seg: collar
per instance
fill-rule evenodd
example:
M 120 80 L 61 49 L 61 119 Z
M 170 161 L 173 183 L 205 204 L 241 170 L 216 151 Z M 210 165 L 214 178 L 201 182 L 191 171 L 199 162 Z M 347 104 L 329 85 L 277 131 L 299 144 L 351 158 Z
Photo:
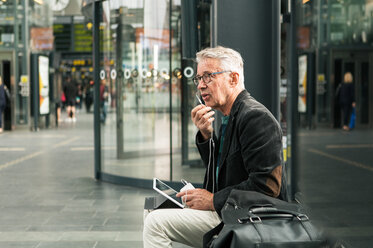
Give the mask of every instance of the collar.
M 229 115 L 231 116 L 235 116 L 239 109 L 239 106 L 241 101 L 251 95 L 250 94 L 246 89 L 243 89 L 236 98 L 232 106 L 231 111 Z

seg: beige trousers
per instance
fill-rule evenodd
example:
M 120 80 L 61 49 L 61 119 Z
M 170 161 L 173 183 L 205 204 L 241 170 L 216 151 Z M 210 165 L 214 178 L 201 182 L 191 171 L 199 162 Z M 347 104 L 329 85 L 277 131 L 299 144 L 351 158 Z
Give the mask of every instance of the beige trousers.
M 194 247 L 202 247 L 203 243 L 203 235 L 210 230 L 218 225 L 221 221 L 221 219 L 215 211 L 211 211 L 195 210 L 186 208 L 184 209 L 161 209 L 149 212 L 148 210 L 145 210 L 144 215 L 144 223 L 143 238 L 144 248 L 155 248 L 172 247 L 172 241 L 182 243 Z

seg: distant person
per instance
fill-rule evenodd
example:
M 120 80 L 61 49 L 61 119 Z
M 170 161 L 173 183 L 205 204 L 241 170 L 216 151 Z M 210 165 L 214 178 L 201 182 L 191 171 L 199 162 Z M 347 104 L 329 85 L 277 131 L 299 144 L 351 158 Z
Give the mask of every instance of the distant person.
M 68 117 L 67 120 L 69 122 L 76 122 L 76 109 L 75 107 L 76 103 L 76 99 L 78 91 L 77 86 L 74 81 L 72 81 L 71 77 L 67 77 L 66 82 L 64 89 L 64 93 L 65 95 L 67 108 L 66 109 Z
M 348 72 L 344 74 L 344 80 L 341 84 L 338 94 L 340 107 L 342 112 L 343 124 L 342 130 L 349 131 L 349 123 L 352 111 L 352 109 L 356 106 L 355 99 L 355 91 L 353 81 L 353 77 L 351 73 L 352 72 Z
M 57 98 L 56 103 L 56 116 L 57 122 L 61 122 L 62 121 L 61 117 L 61 113 L 62 103 L 61 98 Z
M 79 111 L 82 107 L 83 95 L 82 85 L 81 84 L 77 84 L 77 90 L 76 103 L 76 107 Z
M 93 103 L 94 91 L 94 87 L 93 89 L 94 83 L 94 81 L 92 80 L 90 80 L 86 87 L 85 94 L 85 101 L 86 111 L 87 113 L 91 112 L 91 107 Z
M 2 83 L 2 79 L 0 75 L 0 133 L 4 132 L 3 131 L 3 125 L 2 127 L 3 118 L 3 113 L 6 106 L 6 101 L 7 101 L 6 97 L 6 93 L 5 91 L 7 90 L 6 86 Z
M 108 104 L 109 100 L 109 92 L 107 84 L 106 86 L 106 81 L 104 78 L 102 81 L 101 79 L 100 90 L 100 97 L 101 115 L 100 117 L 102 125 L 103 124 L 105 124 L 107 115 Z

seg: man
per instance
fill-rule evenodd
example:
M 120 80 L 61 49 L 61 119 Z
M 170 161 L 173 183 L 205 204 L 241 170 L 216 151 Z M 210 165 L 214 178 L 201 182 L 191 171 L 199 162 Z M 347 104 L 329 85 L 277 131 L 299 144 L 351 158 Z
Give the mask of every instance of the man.
M 353 77 L 351 72 L 346 72 L 344 75 L 344 81 L 340 84 L 339 88 L 338 93 L 339 102 L 342 113 L 343 121 L 343 125 L 342 129 L 345 131 L 349 131 L 350 130 L 349 126 L 352 110 L 356 107 L 355 98 L 355 90 L 353 82 Z
M 205 103 L 197 106 L 191 112 L 192 120 L 199 130 L 196 139 L 196 143 L 206 168 L 204 183 L 204 189 L 197 189 L 180 192 L 177 196 L 182 197 L 188 207 L 184 209 L 162 209 L 151 212 L 145 219 L 144 228 L 144 247 L 172 247 L 171 241 L 179 242 L 195 247 L 202 247 L 203 235 L 221 222 L 221 210 L 232 189 L 236 189 L 256 191 L 282 199 L 286 199 L 285 180 L 282 164 L 282 132 L 277 121 L 265 107 L 251 97 L 244 87 L 243 62 L 241 55 L 230 48 L 220 47 L 208 48 L 197 53 L 197 74 L 194 80 Z M 212 109 L 218 110 L 224 115 L 218 139 L 212 127 L 214 116 Z
M 66 100 L 67 107 L 66 112 L 67 110 L 67 122 L 76 122 L 76 109 L 75 104 L 76 106 L 77 87 L 76 82 L 72 80 L 72 79 L 69 75 L 66 79 L 66 83 L 64 88 L 64 92 Z

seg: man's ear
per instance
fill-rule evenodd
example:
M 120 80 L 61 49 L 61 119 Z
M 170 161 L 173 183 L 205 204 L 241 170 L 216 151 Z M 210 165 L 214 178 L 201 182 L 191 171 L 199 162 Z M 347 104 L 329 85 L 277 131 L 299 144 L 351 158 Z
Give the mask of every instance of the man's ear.
M 230 83 L 232 87 L 236 87 L 239 83 L 239 74 L 236 72 L 231 72 L 230 76 L 231 78 Z

